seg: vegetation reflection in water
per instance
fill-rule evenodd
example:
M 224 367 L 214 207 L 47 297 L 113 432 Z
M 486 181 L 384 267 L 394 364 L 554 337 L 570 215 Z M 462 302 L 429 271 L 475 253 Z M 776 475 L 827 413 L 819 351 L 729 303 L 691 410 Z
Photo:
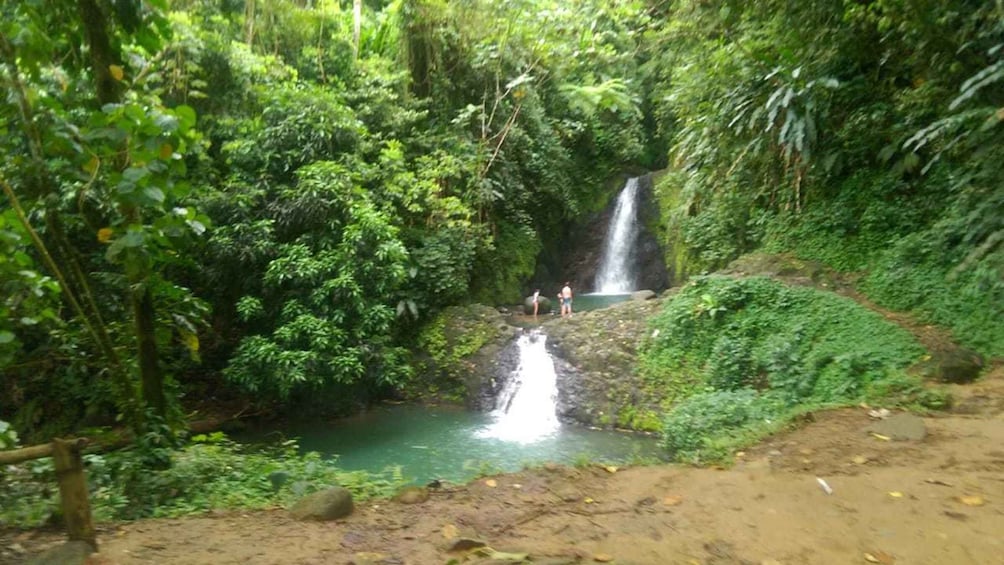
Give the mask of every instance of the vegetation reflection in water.
M 364 414 L 334 422 L 291 424 L 283 431 L 284 437 L 299 437 L 301 450 L 318 452 L 326 456 L 337 456 L 340 467 L 347 470 L 378 471 L 398 465 L 406 479 L 423 482 L 438 478 L 453 481 L 464 481 L 486 473 L 518 470 L 524 466 L 552 462 L 571 464 L 591 460 L 619 463 L 655 459 L 659 453 L 655 438 L 619 432 L 594 430 L 561 424 L 550 434 L 531 442 L 510 441 L 486 436 L 482 432 L 494 422 L 492 414 L 471 412 L 461 408 L 406 405 L 381 405 Z M 274 437 L 276 432 L 267 434 L 260 432 L 244 441 Z

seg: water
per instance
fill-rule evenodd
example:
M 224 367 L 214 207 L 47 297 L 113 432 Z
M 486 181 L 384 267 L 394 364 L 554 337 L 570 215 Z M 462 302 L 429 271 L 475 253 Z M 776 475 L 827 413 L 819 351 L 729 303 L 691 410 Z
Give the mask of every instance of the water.
M 618 197 L 597 274 L 596 285 L 597 293 L 604 294 L 626 293 L 635 290 L 635 283 L 632 260 L 639 233 L 636 208 L 637 202 L 638 178 L 629 178 Z
M 422 483 L 438 478 L 458 482 L 469 480 L 481 473 L 518 470 L 526 465 L 550 462 L 573 463 L 582 458 L 611 462 L 624 462 L 636 458 L 651 459 L 659 457 L 659 447 L 655 438 L 617 432 L 593 430 L 560 423 L 555 415 L 556 379 L 552 361 L 545 348 L 546 336 L 536 331 L 520 336 L 521 361 L 508 388 L 499 397 L 496 409 L 489 413 L 470 412 L 461 408 L 406 405 L 382 405 L 358 416 L 333 422 L 314 422 L 288 425 L 281 433 L 259 431 L 238 439 L 252 442 L 298 436 L 302 450 L 319 452 L 326 456 L 336 456 L 342 469 L 378 472 L 398 465 L 407 479 Z
M 629 300 L 631 297 L 631 293 L 604 294 L 597 293 L 589 293 L 585 294 L 576 294 L 573 301 L 573 312 L 579 312 L 599 309 L 607 307 L 617 303 Z
M 530 442 L 492 437 L 484 432 L 496 422 L 489 413 L 471 412 L 458 407 L 429 407 L 413 405 L 378 406 L 363 415 L 335 422 L 292 425 L 283 430 L 284 437 L 299 437 L 302 451 L 316 451 L 325 456 L 337 456 L 338 464 L 343 469 L 377 472 L 399 465 L 405 478 L 417 483 L 424 483 L 436 478 L 459 482 L 467 481 L 484 472 L 516 471 L 527 465 L 551 462 L 570 464 L 584 457 L 614 463 L 623 463 L 637 458 L 654 459 L 660 455 L 657 439 L 639 435 L 590 429 L 559 424 L 553 432 Z M 262 441 L 265 436 L 259 432 L 256 437 L 239 438 L 245 441 Z

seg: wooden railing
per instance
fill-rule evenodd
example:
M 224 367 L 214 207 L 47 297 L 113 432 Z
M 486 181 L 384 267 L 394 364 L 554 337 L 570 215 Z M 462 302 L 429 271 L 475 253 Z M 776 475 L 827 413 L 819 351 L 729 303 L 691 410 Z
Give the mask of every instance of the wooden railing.
M 96 535 L 91 514 L 82 456 L 82 452 L 88 441 L 83 438 L 69 440 L 53 439 L 51 443 L 4 451 L 0 451 L 0 466 L 16 464 L 52 456 L 54 462 L 55 472 L 59 486 L 61 507 L 67 530 L 69 539 L 87 542 L 92 548 L 97 549 Z

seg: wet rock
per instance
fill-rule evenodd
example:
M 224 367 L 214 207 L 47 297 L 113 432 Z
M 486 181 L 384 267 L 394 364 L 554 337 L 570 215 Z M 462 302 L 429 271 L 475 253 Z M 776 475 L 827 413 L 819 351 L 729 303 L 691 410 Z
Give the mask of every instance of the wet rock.
M 538 315 L 543 314 L 549 314 L 552 310 L 552 303 L 550 299 L 542 295 L 538 297 L 539 306 L 538 311 Z M 529 296 L 524 299 L 523 306 L 523 312 L 528 315 L 533 315 L 533 296 Z
M 51 548 L 29 560 L 27 565 L 82 565 L 87 562 L 90 555 L 94 553 L 94 548 L 86 542 L 82 541 L 69 541 L 60 545 Z
M 571 318 L 545 321 L 543 327 L 548 336 L 547 347 L 554 360 L 558 387 L 557 411 L 561 420 L 601 427 L 653 431 L 661 426 L 660 392 L 648 386 L 634 370 L 638 346 L 649 334 L 647 319 L 661 308 L 662 300 L 624 301 L 606 308 L 578 314 Z
M 657 294 L 651 290 L 639 290 L 631 294 L 631 299 L 634 300 L 641 301 L 648 300 L 656 298 Z
M 333 520 L 350 515 L 353 510 L 353 502 L 351 492 L 342 487 L 335 487 L 313 493 L 297 501 L 289 512 L 295 519 L 303 521 L 326 521 Z
M 924 439 L 927 433 L 926 426 L 922 418 L 908 413 L 900 413 L 867 427 L 865 431 L 882 435 L 898 441 L 919 441 Z
M 495 309 L 484 305 L 473 304 L 446 308 L 422 330 L 413 353 L 413 364 L 417 381 L 411 390 L 421 396 L 426 388 L 429 395 L 452 401 L 463 400 L 469 408 L 477 410 L 491 409 L 494 395 L 511 372 L 518 364 L 518 354 L 513 354 L 515 338 L 521 330 L 506 323 L 506 317 Z

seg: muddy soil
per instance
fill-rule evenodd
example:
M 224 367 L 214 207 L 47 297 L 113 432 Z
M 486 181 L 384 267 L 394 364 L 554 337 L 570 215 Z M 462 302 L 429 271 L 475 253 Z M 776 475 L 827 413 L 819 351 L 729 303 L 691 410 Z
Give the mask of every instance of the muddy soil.
M 533 563 L 704 564 L 851 564 L 855 563 L 950 564 L 1004 564 L 1004 367 L 997 367 L 991 375 L 972 385 L 955 387 L 959 399 L 956 410 L 923 418 L 928 435 L 921 441 L 894 441 L 864 431 L 875 422 L 865 407 L 818 413 L 795 429 L 738 454 L 730 469 L 693 468 L 670 465 L 614 469 L 550 467 L 480 479 L 469 484 L 436 489 L 426 503 L 411 505 L 382 500 L 360 504 L 350 518 L 330 523 L 299 523 L 281 509 L 106 525 L 100 530 L 100 553 L 90 558 L 94 564 L 342 564 L 351 563 L 444 564 L 455 558 L 458 563 L 507 563 L 454 547 L 483 543 L 494 550 L 528 554 Z M 8 534 L 0 542 L 3 549 L 15 543 L 32 553 L 59 542 L 58 534 L 39 532 Z M 819 479 L 833 492 L 828 495 Z

